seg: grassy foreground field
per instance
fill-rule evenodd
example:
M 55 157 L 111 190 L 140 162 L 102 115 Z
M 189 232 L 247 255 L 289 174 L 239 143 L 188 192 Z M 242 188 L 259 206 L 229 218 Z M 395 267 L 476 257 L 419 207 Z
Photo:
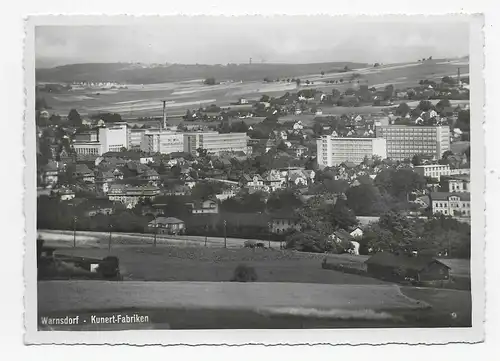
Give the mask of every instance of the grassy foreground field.
M 288 251 L 266 251 L 261 249 L 253 251 L 242 247 L 246 239 L 227 238 L 227 249 L 223 249 L 224 239 L 216 237 L 207 237 L 207 247 L 204 247 L 206 237 L 192 236 L 158 236 L 158 246 L 153 248 L 153 236 L 149 234 L 135 234 L 113 233 L 111 254 L 120 257 L 122 273 L 126 278 L 134 280 L 215 281 L 228 281 L 235 267 L 240 263 L 246 263 L 255 267 L 260 281 L 331 283 L 366 283 L 381 282 L 366 277 L 344 274 L 338 272 L 322 270 L 320 263 L 326 255 L 329 263 L 341 263 L 355 266 L 365 261 L 370 256 L 337 255 L 311 254 Z M 58 248 L 58 253 L 92 257 L 104 257 L 108 255 L 109 232 L 76 232 L 77 249 L 73 249 L 73 231 L 40 230 L 37 234 L 45 240 L 46 245 Z M 470 277 L 470 261 L 461 259 L 440 259 L 450 267 L 452 276 Z M 279 248 L 279 244 L 271 242 L 272 247 Z M 267 245 L 266 240 L 259 240 Z
M 285 328 L 406 327 L 464 327 L 470 325 L 470 300 L 465 293 L 448 294 L 433 290 L 433 295 L 426 290 L 413 290 L 412 298 L 395 285 L 328 285 L 289 283 L 274 283 L 154 282 L 49 281 L 42 281 L 38 283 L 39 318 L 52 317 L 79 316 L 82 321 L 80 325 L 53 327 L 41 325 L 39 329 L 96 330 L 144 329 Z M 146 315 L 149 319 L 145 324 L 91 324 L 90 319 L 92 317 L 119 315 Z M 422 301 L 422 291 L 431 302 Z
M 384 284 L 384 282 L 373 278 L 322 269 L 321 264 L 324 254 L 307 254 L 289 251 L 254 249 L 233 249 L 194 247 L 177 247 L 173 246 L 155 247 L 128 247 L 112 248 L 110 254 L 106 248 L 62 248 L 55 253 L 95 258 L 102 258 L 108 255 L 118 256 L 120 263 L 120 269 L 124 280 L 137 281 L 202 281 L 225 282 L 230 281 L 233 276 L 234 269 L 240 264 L 245 264 L 254 268 L 259 282 L 284 282 L 338 284 Z M 329 258 L 334 261 L 335 257 Z

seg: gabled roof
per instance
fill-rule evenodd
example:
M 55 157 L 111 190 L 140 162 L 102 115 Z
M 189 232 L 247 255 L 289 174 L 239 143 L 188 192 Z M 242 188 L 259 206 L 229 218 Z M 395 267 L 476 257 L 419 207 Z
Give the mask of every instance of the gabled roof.
M 343 241 L 350 241 L 354 239 L 348 232 L 342 229 L 339 230 L 334 232 L 334 234 L 335 236 Z
M 364 262 L 367 264 L 371 264 L 399 268 L 409 269 L 413 270 L 420 271 L 424 269 L 428 266 L 433 263 L 437 263 L 449 269 L 450 267 L 439 261 L 431 257 L 414 256 L 402 255 L 396 255 L 389 252 L 380 252 L 375 254 Z
M 441 192 L 431 192 L 430 197 L 432 201 L 438 200 L 439 201 L 444 201 L 448 200 L 448 198 L 452 196 L 456 196 L 460 198 L 461 201 L 470 201 L 470 193 L 461 193 Z
M 157 217 L 156 220 L 149 222 L 149 225 L 160 224 L 165 224 L 163 225 L 172 224 L 180 224 L 185 222 L 181 220 L 174 217 Z

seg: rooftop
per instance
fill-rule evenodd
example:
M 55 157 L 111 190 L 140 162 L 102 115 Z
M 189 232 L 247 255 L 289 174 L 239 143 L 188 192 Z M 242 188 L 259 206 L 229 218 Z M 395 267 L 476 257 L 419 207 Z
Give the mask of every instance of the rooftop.
M 397 268 L 399 267 L 413 270 L 420 271 L 426 268 L 429 264 L 433 263 L 437 263 L 446 267 L 450 270 L 450 267 L 435 259 L 431 257 L 413 256 L 405 255 L 396 255 L 392 253 L 386 252 L 380 252 L 375 254 L 364 262 L 367 264 L 374 264 L 384 266 L 388 266 Z

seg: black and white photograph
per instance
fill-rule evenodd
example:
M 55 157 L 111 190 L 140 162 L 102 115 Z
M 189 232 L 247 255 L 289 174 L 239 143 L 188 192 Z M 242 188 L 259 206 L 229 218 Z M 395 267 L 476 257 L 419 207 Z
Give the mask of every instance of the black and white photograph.
M 256 337 L 281 330 L 301 330 L 329 343 L 402 340 L 406 342 L 478 340 L 482 337 L 483 308 L 484 181 L 482 17 L 476 15 L 396 16 L 284 16 L 31 17 L 27 20 L 25 58 L 27 104 L 26 125 L 26 327 L 33 340 L 56 343 L 85 336 L 100 341 L 119 331 L 134 331 L 134 335 L 155 335 L 156 343 L 172 342 L 174 331 L 230 331 L 253 330 Z

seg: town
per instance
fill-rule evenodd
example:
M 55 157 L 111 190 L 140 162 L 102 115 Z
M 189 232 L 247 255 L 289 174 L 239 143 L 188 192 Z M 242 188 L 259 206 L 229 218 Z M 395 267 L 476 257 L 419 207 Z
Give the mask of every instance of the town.
M 470 154 L 469 137 L 470 115 L 467 102 L 453 104 L 454 99 L 468 100 L 467 78 L 446 77 L 437 82 L 424 80 L 409 89 L 396 89 L 390 84 L 380 91 L 363 85 L 340 92 L 335 87 L 330 94 L 308 88 L 276 98 L 265 95 L 254 101 L 241 99 L 233 106 L 222 108 L 215 105 L 188 111 L 179 125 L 170 125 L 164 108 L 164 117 L 152 120 L 159 125 L 131 126 L 117 114 L 104 113 L 90 118 L 81 117 L 77 110 L 71 110 L 67 117 L 52 114 L 40 104 L 37 114 L 38 185 L 39 189 L 38 226 L 42 229 L 68 229 L 124 232 L 224 236 L 279 241 L 281 246 L 312 252 L 345 252 L 369 254 L 375 250 L 418 252 L 434 256 L 468 256 L 469 242 L 461 231 L 470 220 Z M 390 231 L 391 222 L 396 222 L 402 216 L 417 233 L 403 236 Z M 356 115 L 356 104 L 385 104 L 379 113 Z M 323 114 L 322 108 L 347 103 L 351 106 L 349 114 L 333 115 Z M 434 223 L 439 224 L 434 233 L 424 229 Z M 379 218 L 388 219 L 388 228 L 382 228 Z M 383 241 L 380 232 L 389 232 L 390 238 Z M 247 125 L 246 118 L 263 120 Z M 445 237 L 455 231 L 458 237 Z M 407 104 L 411 101 L 417 105 L 412 108 Z

